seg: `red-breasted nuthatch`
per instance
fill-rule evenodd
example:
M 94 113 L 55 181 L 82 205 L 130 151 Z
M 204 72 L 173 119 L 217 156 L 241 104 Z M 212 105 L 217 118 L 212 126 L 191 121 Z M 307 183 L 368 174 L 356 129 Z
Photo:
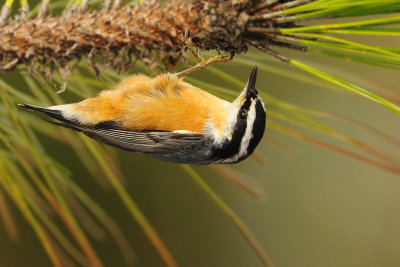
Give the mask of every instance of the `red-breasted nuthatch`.
M 246 86 L 234 102 L 230 103 L 189 84 L 172 74 L 163 74 L 152 78 L 142 75 L 138 75 L 127 78 L 116 85 L 114 89 L 101 92 L 97 97 L 87 99 L 77 103 L 54 106 L 45 108 L 24 104 L 18 105 L 24 108 L 42 112 L 60 121 L 54 123 L 83 133 L 90 137 L 99 141 L 125 150 L 143 153 L 158 159 L 178 163 L 195 164 L 236 163 L 248 157 L 254 150 L 260 141 L 264 133 L 266 118 L 265 106 L 255 87 L 258 67 L 254 67 Z

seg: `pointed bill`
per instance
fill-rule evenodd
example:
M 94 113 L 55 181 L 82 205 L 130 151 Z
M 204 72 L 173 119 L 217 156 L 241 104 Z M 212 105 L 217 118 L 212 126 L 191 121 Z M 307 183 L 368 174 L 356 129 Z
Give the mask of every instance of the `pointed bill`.
M 256 89 L 257 70 L 257 65 L 256 67 L 255 65 L 251 73 L 245 89 L 246 91 L 246 95 L 249 97 L 255 97 L 259 94 L 258 93 Z

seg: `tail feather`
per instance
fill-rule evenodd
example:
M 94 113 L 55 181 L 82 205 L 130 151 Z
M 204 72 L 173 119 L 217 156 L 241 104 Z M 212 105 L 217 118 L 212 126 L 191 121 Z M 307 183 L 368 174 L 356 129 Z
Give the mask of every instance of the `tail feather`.
M 62 113 L 60 110 L 56 110 L 40 107 L 28 104 L 22 103 L 23 104 L 18 104 L 19 107 L 31 110 L 38 111 L 44 113 L 49 116 L 58 120 L 65 122 L 71 122 L 71 120 L 69 120 L 63 117 Z
M 74 130 L 80 132 L 84 131 L 85 127 L 81 125 L 69 122 L 59 122 L 47 120 L 44 121 L 46 121 L 53 124 Z
M 81 123 L 75 119 L 69 119 L 64 117 L 61 110 L 52 109 L 40 107 L 28 104 L 22 103 L 23 104 L 18 104 L 19 107 L 44 113 L 49 116 L 56 119 L 62 122 L 57 122 L 46 120 L 47 121 L 54 124 L 68 128 L 78 131 L 83 131 L 88 127 L 106 128 L 121 129 L 122 122 L 118 121 L 104 121 L 100 122 L 95 125 L 86 125 Z

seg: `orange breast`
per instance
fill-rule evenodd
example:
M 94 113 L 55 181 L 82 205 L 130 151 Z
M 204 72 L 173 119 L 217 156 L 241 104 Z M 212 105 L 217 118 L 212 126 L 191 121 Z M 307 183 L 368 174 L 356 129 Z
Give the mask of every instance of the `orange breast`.
M 128 78 L 120 83 L 112 90 L 102 92 L 98 97 L 85 100 L 74 105 L 74 111 L 87 118 L 91 118 L 97 122 L 109 120 L 117 120 L 122 122 L 125 128 L 133 130 L 165 130 L 169 131 L 182 130 L 203 133 L 205 124 L 209 119 L 214 123 L 216 127 L 223 127 L 227 113 L 229 102 L 216 97 L 202 90 L 184 82 L 172 75 L 167 74 L 158 76 L 154 78 L 150 78 L 140 75 Z

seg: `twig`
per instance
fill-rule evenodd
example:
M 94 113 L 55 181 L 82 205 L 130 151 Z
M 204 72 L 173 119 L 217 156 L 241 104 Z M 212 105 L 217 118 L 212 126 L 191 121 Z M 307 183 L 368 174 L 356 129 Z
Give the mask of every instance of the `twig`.
M 288 17 L 284 17 L 276 18 L 275 21 L 280 24 L 290 22 L 298 21 L 301 19 L 297 16 L 286 16 Z
M 105 0 L 103 4 L 103 6 L 102 11 L 105 12 L 109 11 L 111 4 L 112 0 Z
M 175 74 L 178 78 L 182 78 L 193 73 L 203 69 L 207 67 L 208 65 L 219 62 L 224 62 L 228 61 L 232 59 L 234 55 L 234 53 L 230 53 L 229 55 L 220 55 L 213 57 L 209 59 L 200 61 L 198 64 L 192 67 L 181 72 Z
M 112 9 L 118 9 L 119 8 L 121 4 L 121 0 L 114 0 L 114 2 L 112 6 Z
M 26 4 L 24 5 L 19 9 L 20 13 L 21 20 L 27 20 L 29 12 L 29 6 L 30 5 Z
M 303 5 L 310 2 L 310 0 L 296 0 L 294 1 L 293 1 L 277 5 L 272 8 L 272 10 L 276 11 L 277 10 L 283 10 L 291 8 L 298 6 Z
M 260 45 L 261 44 L 254 43 L 253 45 L 262 51 L 282 61 L 286 63 L 290 63 L 291 59 L 282 55 L 281 55 L 277 52 L 271 49 Z
M 253 21 L 268 20 L 273 18 L 278 17 L 283 15 L 283 12 L 281 11 L 275 11 L 277 12 L 273 12 L 259 15 L 252 16 L 249 18 L 252 22 Z
M 12 11 L 11 8 L 5 5 L 3 5 L 0 13 L 0 24 L 1 24 L 5 23 L 11 12 Z
M 257 12 L 258 12 L 271 6 L 275 3 L 279 1 L 280 0 L 268 0 L 265 2 L 260 4 L 254 8 L 249 10 L 248 13 L 251 14 Z
M 37 17 L 38 18 L 40 19 L 43 18 L 47 10 L 52 11 L 49 8 L 49 0 L 43 0 L 40 5 L 40 6 Z
M 80 5 L 80 12 L 82 12 L 86 10 L 89 4 L 90 0 L 82 0 L 81 4 Z

